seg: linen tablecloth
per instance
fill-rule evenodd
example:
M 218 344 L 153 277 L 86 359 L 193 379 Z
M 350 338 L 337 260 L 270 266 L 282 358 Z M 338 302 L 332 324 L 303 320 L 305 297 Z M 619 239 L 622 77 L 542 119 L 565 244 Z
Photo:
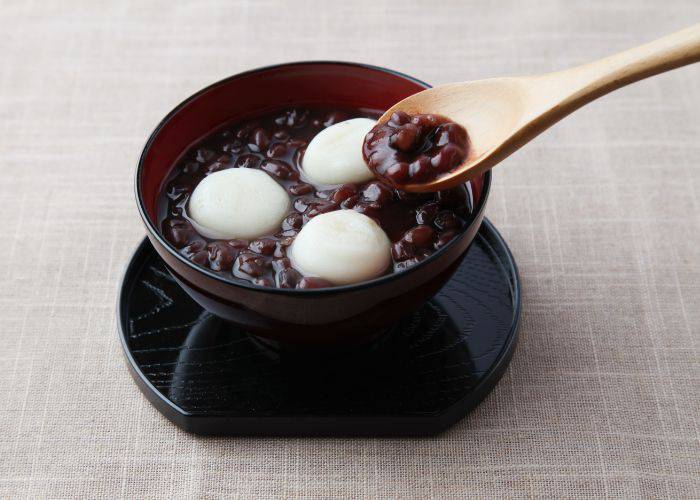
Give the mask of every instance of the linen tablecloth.
M 302 497 L 613 496 L 679 498 L 700 497 L 698 423 L 700 412 L 700 66 L 682 68 L 613 93 L 574 114 L 497 167 L 487 214 L 509 242 L 523 277 L 523 309 L 520 343 L 502 382 L 473 413 L 439 437 L 419 439 L 319 439 L 199 438 L 180 431 L 164 419 L 137 390 L 126 369 L 116 331 L 115 305 L 119 276 L 144 232 L 135 207 L 132 184 L 137 158 L 149 132 L 175 104 L 207 84 L 243 70 L 285 61 L 323 59 L 360 61 L 396 69 L 433 83 L 558 70 L 639 44 L 700 21 L 698 1 L 476 2 L 441 1 L 251 2 L 55 2 L 0 2 L 0 363 L 0 497 Z

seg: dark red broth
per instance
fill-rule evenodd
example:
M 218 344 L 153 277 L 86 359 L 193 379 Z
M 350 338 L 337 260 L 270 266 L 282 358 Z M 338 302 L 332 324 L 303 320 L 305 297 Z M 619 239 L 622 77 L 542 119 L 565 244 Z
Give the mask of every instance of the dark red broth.
M 379 112 L 331 107 L 305 107 L 284 109 L 266 113 L 243 122 L 231 123 L 210 134 L 187 151 L 175 165 L 161 192 L 159 204 L 159 222 L 163 236 L 188 259 L 231 280 L 244 280 L 263 286 L 286 288 L 315 288 L 333 286 L 320 278 L 305 277 L 292 267 L 285 253 L 304 224 L 317 215 L 338 209 L 352 209 L 374 218 L 386 232 L 392 242 L 393 266 L 386 273 L 401 271 L 424 259 L 451 240 L 466 223 L 470 214 L 470 200 L 465 186 L 437 193 L 408 194 L 376 180 L 359 185 L 347 184 L 319 189 L 302 181 L 300 174 L 301 161 L 307 144 L 318 132 L 337 122 L 356 117 L 378 118 Z M 235 240 L 213 240 L 198 234 L 187 219 L 187 206 L 190 195 L 201 180 L 210 173 L 229 168 L 253 168 L 263 170 L 286 189 L 292 201 L 292 208 L 276 232 L 251 241 Z

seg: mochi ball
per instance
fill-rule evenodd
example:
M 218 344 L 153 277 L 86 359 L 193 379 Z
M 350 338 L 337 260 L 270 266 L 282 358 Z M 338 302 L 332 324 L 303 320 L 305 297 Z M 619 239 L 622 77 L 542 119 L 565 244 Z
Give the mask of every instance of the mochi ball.
M 383 274 L 391 264 L 391 247 L 389 239 L 380 226 L 371 218 L 352 210 L 338 210 L 316 216 L 305 225 L 296 237 L 288 252 L 292 265 L 304 275 L 319 277 L 338 285 L 354 283 L 368 280 Z
M 282 220 L 290 209 L 290 200 L 286 190 L 263 171 L 246 168 L 233 168 L 216 172 L 207 176 L 196 186 L 189 200 L 188 214 L 196 230 L 205 237 L 217 239 L 252 239 L 259 236 L 276 232 Z
M 331 185 L 349 183 L 361 183 L 374 178 L 374 174 L 370 171 L 365 162 L 362 153 L 363 144 L 365 136 L 376 124 L 374 120 L 363 118 L 356 118 L 337 123 L 319 132 L 310 142 L 304 154 L 302 162 L 302 169 L 305 176 L 311 183 L 318 185 Z

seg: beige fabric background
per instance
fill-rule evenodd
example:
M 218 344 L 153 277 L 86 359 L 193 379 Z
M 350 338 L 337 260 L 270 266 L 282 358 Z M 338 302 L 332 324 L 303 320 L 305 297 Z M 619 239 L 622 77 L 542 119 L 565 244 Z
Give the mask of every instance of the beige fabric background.
M 487 2 L 428 1 L 294 2 L 147 2 L 128 0 L 121 2 L 0 2 L 0 214 L 0 497 L 331 497 L 588 496 L 700 498 L 699 392 L 700 269 L 700 66 L 677 70 L 612 94 L 573 115 L 497 168 L 488 214 L 508 239 L 522 272 L 524 295 L 521 342 L 503 381 L 476 411 L 442 436 L 429 439 L 204 439 L 185 434 L 168 423 L 143 399 L 128 375 L 114 328 L 117 284 L 127 260 L 144 233 L 132 197 L 132 178 L 140 148 L 157 121 L 179 101 L 211 82 L 243 70 L 284 61 L 310 59 L 356 60 L 395 68 L 433 83 L 555 70 L 629 47 L 700 21 L 700 2 L 687 1 Z

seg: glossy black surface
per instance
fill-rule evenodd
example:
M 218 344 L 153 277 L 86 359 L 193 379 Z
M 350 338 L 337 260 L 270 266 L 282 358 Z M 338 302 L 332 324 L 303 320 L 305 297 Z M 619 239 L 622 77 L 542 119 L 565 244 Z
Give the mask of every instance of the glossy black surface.
M 176 284 L 147 240 L 137 249 L 123 281 L 119 305 L 120 334 L 131 372 L 142 391 L 166 417 L 188 431 L 204 434 L 307 435 L 419 435 L 440 432 L 461 418 L 491 390 L 502 374 L 515 346 L 520 301 L 517 271 L 505 243 L 487 220 L 482 226 L 463 263 L 442 291 L 419 311 L 396 324 L 371 345 L 348 352 L 314 351 L 291 351 L 273 347 L 204 311 Z

